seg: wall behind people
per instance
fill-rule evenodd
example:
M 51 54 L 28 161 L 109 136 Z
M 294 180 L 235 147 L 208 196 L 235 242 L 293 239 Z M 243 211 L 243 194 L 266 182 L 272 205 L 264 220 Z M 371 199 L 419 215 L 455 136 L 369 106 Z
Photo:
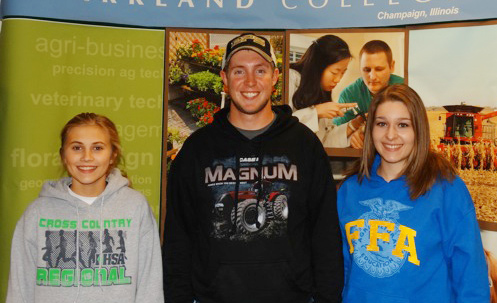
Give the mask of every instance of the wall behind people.
M 45 180 L 61 178 L 63 172 L 59 155 L 60 140 L 59 133 L 63 125 L 73 116 L 81 112 L 94 112 L 106 115 L 115 122 L 119 132 L 125 161 L 122 167 L 128 174 L 134 188 L 142 192 L 147 198 L 157 218 L 159 213 L 162 125 L 164 31 L 96 26 L 23 19 L 8 19 L 3 22 L 3 30 L 0 39 L 0 89 L 1 93 L 0 128 L 1 145 L 0 154 L 0 226 L 0 301 L 4 301 L 9 270 L 10 243 L 15 225 L 28 204 L 37 196 Z M 53 217 L 52 229 L 60 229 L 62 223 Z
M 125 167 L 134 182 L 134 187 L 144 192 L 158 216 L 159 208 L 162 131 L 162 99 L 163 81 L 164 31 L 120 27 L 98 26 L 15 19 L 3 20 L 0 39 L 0 189 L 0 301 L 4 298 L 9 265 L 10 240 L 16 222 L 27 205 L 39 192 L 43 180 L 59 178 L 61 174 L 58 161 L 58 130 L 68 118 L 82 111 L 94 111 L 107 115 L 119 125 L 125 154 L 129 154 Z M 189 4 L 193 1 L 177 1 L 161 0 L 153 2 L 131 1 L 80 1 L 70 3 L 65 0 L 57 0 L 48 6 L 45 1 L 27 0 L 2 0 L 3 17 L 27 16 L 37 18 L 50 18 L 80 22 L 107 23 L 144 26 L 189 26 L 223 28 L 271 28 L 275 29 L 324 27 L 331 28 L 369 26 L 403 26 L 420 23 L 496 18 L 497 2 L 490 0 L 462 1 L 412 1 L 390 6 L 386 1 L 369 6 L 341 2 L 351 7 L 339 7 L 328 0 L 319 8 L 312 8 L 309 3 L 319 6 L 317 1 L 305 1 L 292 10 L 281 6 L 281 2 L 251 0 L 226 3 L 224 8 L 217 6 L 221 1 L 208 1 L 213 8 Z M 334 91 L 334 101 L 344 87 L 360 76 L 358 50 L 368 40 L 382 38 L 392 47 L 398 75 L 404 76 L 404 41 L 395 34 L 373 30 L 329 29 L 325 32 L 336 34 L 348 42 L 354 56 L 346 76 Z M 422 56 L 434 58 L 434 65 L 441 56 L 429 51 Z M 326 33 L 319 31 L 310 41 Z M 496 89 L 491 88 L 487 92 L 492 96 Z M 291 7 L 297 1 L 286 1 Z M 469 43 L 483 48 L 485 44 Z M 261 13 L 270 14 L 271 18 L 265 18 Z M 410 66 L 421 63 L 415 60 Z M 206 43 L 207 48 L 216 44 Z M 496 123 L 495 117 L 488 120 Z M 220 12 L 224 18 L 217 17 Z M 443 46 L 437 49 L 449 49 Z

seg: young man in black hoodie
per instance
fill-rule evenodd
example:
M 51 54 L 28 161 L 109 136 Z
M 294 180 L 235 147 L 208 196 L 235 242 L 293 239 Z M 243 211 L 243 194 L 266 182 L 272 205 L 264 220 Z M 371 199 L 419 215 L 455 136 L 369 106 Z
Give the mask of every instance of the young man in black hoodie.
M 165 296 L 167 303 L 190 303 L 195 300 L 201 303 L 309 303 L 312 297 L 315 303 L 340 302 L 343 283 L 342 247 L 336 207 L 336 193 L 326 153 L 317 137 L 305 126 L 292 116 L 289 106 L 271 106 L 270 96 L 274 85 L 278 79 L 275 56 L 267 39 L 253 34 L 243 34 L 230 41 L 227 46 L 221 76 L 231 99 L 230 105 L 216 114 L 214 122 L 191 135 L 172 164 L 167 186 L 167 210 L 163 256 Z

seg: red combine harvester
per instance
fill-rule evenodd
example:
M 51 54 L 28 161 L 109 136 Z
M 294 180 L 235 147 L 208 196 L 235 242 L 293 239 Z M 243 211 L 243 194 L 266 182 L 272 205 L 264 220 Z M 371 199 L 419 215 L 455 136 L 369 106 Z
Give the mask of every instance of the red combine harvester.
M 446 118 L 444 134 L 440 141 L 439 150 L 443 152 L 448 152 L 448 149 L 454 150 L 454 146 L 458 146 L 463 158 L 460 161 L 461 168 L 471 168 L 471 159 L 473 162 L 472 168 L 479 169 L 477 168 L 491 169 L 491 163 L 494 162 L 494 167 L 497 167 L 497 140 L 495 131 L 496 125 L 491 124 L 483 125 L 483 121 L 497 116 L 497 111 L 485 114 L 481 114 L 482 107 L 473 106 L 462 103 L 461 105 L 452 105 L 442 106 L 448 111 L 445 114 Z M 484 156 L 483 167 L 479 167 L 482 165 L 482 155 Z M 452 158 L 457 156 L 459 159 L 459 156 L 452 154 Z M 456 163 L 456 160 L 451 159 Z

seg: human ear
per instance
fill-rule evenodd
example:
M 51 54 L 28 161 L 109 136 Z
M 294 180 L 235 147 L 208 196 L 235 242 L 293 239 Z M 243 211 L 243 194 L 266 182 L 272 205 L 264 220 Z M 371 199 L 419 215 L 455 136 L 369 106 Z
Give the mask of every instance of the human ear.
M 272 79 L 273 81 L 272 82 L 273 86 L 277 83 L 279 74 L 279 69 L 276 67 L 275 66 L 273 73 L 273 79 Z
M 225 71 L 223 70 L 221 70 L 220 73 L 220 75 L 222 79 L 224 86 L 226 89 L 227 91 L 228 85 L 228 79 Z
M 395 60 L 392 59 L 392 61 L 390 65 L 391 74 L 392 73 L 393 73 L 395 69 Z

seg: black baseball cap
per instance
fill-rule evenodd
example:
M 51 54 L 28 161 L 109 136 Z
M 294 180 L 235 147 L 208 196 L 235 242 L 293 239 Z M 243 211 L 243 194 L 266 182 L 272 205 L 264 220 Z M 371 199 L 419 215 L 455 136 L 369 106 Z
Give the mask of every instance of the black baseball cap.
M 267 61 L 271 63 L 275 66 L 277 65 L 276 55 L 275 57 L 274 51 L 271 45 L 267 39 L 261 36 L 256 35 L 252 33 L 245 33 L 229 41 L 226 48 L 226 51 L 223 58 L 222 65 L 223 71 L 227 67 L 232 56 L 237 52 L 241 50 L 251 50 L 256 52 L 260 55 Z

